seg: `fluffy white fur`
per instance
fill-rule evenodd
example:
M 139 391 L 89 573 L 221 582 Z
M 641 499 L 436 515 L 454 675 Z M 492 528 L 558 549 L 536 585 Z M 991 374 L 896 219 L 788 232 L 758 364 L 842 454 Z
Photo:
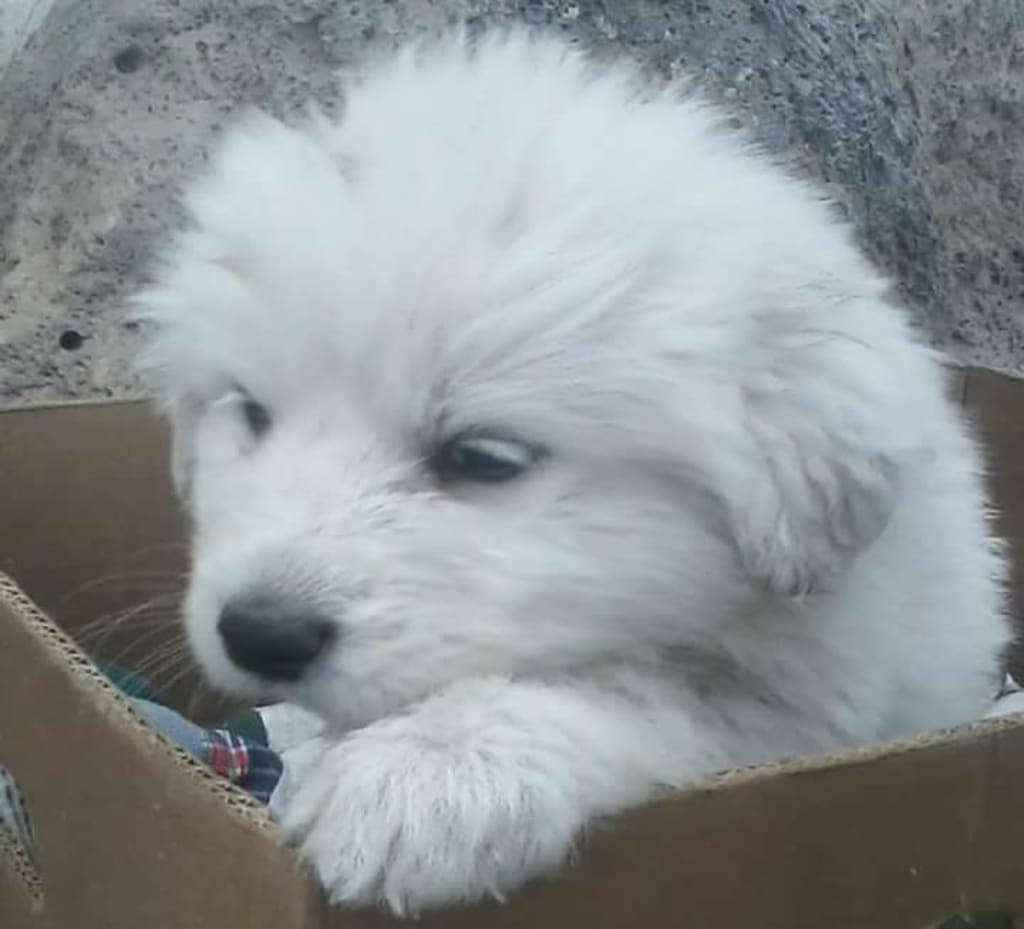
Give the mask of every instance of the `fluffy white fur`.
M 939 361 L 914 338 L 880 280 L 818 195 L 727 132 L 718 113 L 674 88 L 651 88 L 629 65 L 602 66 L 560 42 L 517 33 L 412 46 L 351 76 L 344 117 L 289 127 L 255 114 L 231 132 L 188 200 L 194 225 L 171 249 L 139 312 L 154 325 L 144 364 L 174 424 L 176 476 L 194 519 L 194 561 L 185 619 L 192 648 L 213 681 L 240 694 L 267 694 L 226 658 L 215 627 L 226 598 L 257 586 L 306 599 L 336 616 L 342 638 L 301 682 L 273 693 L 323 713 L 333 728 L 284 822 L 338 903 L 385 903 L 400 912 L 497 895 L 560 867 L 587 825 L 717 769 L 879 740 L 980 717 L 999 686 L 998 655 L 1005 643 L 1000 558 L 988 538 L 977 453 L 944 392 Z M 486 487 L 438 487 L 423 462 L 441 439 L 471 427 L 497 428 L 544 446 L 550 453 L 514 482 Z M 239 388 L 269 408 L 273 425 L 259 441 L 245 431 Z

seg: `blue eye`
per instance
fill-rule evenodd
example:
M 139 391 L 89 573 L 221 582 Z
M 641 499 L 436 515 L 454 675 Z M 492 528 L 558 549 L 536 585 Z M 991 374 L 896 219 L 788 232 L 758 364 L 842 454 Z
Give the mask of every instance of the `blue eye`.
M 464 435 L 444 443 L 431 459 L 430 465 L 438 479 L 445 483 L 464 483 L 493 484 L 506 482 L 515 479 L 531 466 L 541 455 L 537 449 L 518 440 L 479 435 Z

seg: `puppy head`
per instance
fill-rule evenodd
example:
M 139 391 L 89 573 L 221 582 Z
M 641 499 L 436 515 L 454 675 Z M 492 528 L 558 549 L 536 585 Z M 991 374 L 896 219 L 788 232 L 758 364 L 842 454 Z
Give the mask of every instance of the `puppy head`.
M 184 619 L 193 650 L 213 681 L 239 692 L 297 699 L 344 725 L 358 725 L 467 674 L 553 673 L 605 660 L 653 660 L 675 644 L 711 641 L 762 598 L 827 586 L 886 525 L 910 439 L 889 426 L 890 364 L 918 365 L 899 320 L 880 300 L 880 285 L 815 198 L 723 133 L 706 107 L 660 90 L 647 90 L 627 68 L 601 69 L 562 45 L 513 34 L 469 48 L 459 40 L 401 54 L 355 80 L 342 121 L 292 128 L 256 115 L 234 129 L 188 200 L 195 225 L 169 251 L 155 283 L 137 302 L 152 335 L 142 362 L 174 425 L 174 477 L 194 519 L 193 568 Z

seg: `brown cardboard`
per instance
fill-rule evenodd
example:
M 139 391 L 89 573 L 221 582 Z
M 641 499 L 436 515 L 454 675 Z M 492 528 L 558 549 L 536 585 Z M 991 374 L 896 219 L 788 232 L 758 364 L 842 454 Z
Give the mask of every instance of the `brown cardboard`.
M 0 928 L 5 929 L 365 929 L 401 924 L 379 914 L 330 911 L 291 853 L 275 845 L 264 810 L 210 774 L 145 726 L 50 617 L 74 636 L 94 619 L 138 600 L 141 590 L 117 579 L 144 571 L 181 572 L 184 532 L 165 479 L 166 436 L 139 404 L 116 402 L 0 413 L 0 569 L 18 582 L 0 581 L 0 762 L 15 772 L 36 830 L 36 877 L 0 833 Z M 673 795 L 596 832 L 574 866 L 558 879 L 528 887 L 509 902 L 423 918 L 423 929 L 554 929 L 558 927 L 665 929 L 924 929 L 959 911 L 996 908 L 1024 917 L 1024 721 L 999 721 L 833 758 L 811 759 L 725 775 L 695 790 Z M 956 383 L 992 452 L 1002 531 L 1024 539 L 1024 424 L 1018 422 L 1024 383 L 973 370 Z M 134 661 L 175 634 L 171 625 L 134 651 L 124 651 L 138 636 L 130 625 L 102 645 L 108 656 Z M 182 682 L 176 696 L 185 708 L 193 681 Z
M 996 504 L 996 516 L 999 534 L 1012 543 L 1013 582 L 1011 588 L 1012 607 L 1020 628 L 1024 629 L 1024 388 L 1021 381 L 980 369 L 972 369 L 964 384 L 964 401 L 986 445 L 990 463 L 990 481 Z M 1011 670 L 1024 681 L 1024 641 L 1011 656 Z

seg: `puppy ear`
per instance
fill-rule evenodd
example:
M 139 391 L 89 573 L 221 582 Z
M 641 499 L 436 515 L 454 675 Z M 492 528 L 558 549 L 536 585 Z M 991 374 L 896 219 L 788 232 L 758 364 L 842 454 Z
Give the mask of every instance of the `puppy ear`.
M 733 497 L 732 520 L 737 548 L 745 571 L 771 591 L 782 596 L 800 596 L 828 588 L 845 567 L 879 538 L 889 523 L 911 469 L 928 453 L 926 422 L 932 403 L 916 404 L 911 394 L 920 396 L 919 386 L 897 385 L 894 374 L 862 348 L 821 353 L 812 369 L 803 358 L 794 358 L 745 391 L 744 458 L 754 465 L 745 470 L 742 490 Z M 926 387 L 936 380 L 921 355 L 898 352 L 909 357 L 903 375 L 908 381 L 919 376 Z
M 198 415 L 197 406 L 189 401 L 182 399 L 165 408 L 164 412 L 170 431 L 170 466 L 172 483 L 176 494 L 183 503 L 187 503 L 191 495 L 191 485 L 194 462 L 195 426 Z
M 175 492 L 184 504 L 189 500 L 195 443 L 195 430 L 202 407 L 197 399 L 200 382 L 196 380 L 195 367 L 188 362 L 196 355 L 192 330 L 176 324 L 173 312 L 179 306 L 172 287 L 146 289 L 132 298 L 129 318 L 143 328 L 144 337 L 134 360 L 134 370 L 150 393 L 155 411 L 162 417 L 170 432 L 170 474 Z

